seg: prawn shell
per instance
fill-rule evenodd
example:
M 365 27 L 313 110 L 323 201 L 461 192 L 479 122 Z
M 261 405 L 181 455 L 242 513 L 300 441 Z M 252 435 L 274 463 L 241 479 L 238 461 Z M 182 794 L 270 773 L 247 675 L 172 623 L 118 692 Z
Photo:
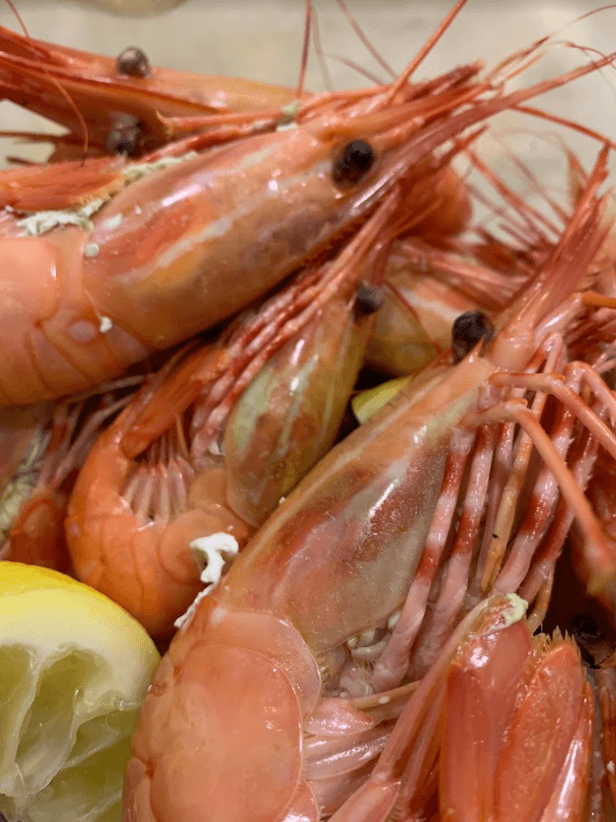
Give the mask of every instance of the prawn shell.
M 10 552 L 9 558 L 13 561 L 55 569 L 63 573 L 71 573 L 71 562 L 66 545 L 63 527 L 67 501 L 65 495 L 56 493 L 46 488 L 36 490 L 30 499 L 22 506 L 17 519 L 13 524 L 9 537 Z
M 444 376 L 439 368 L 422 384 L 414 382 L 368 422 L 338 445 L 325 457 L 273 515 L 234 564 L 221 586 L 220 600 L 233 602 L 235 607 L 270 611 L 293 622 L 315 653 L 327 651 L 376 624 L 383 624 L 404 600 L 419 559 L 440 490 L 450 430 L 476 402 L 478 391 L 490 368 L 479 356 L 465 359 L 464 368 Z M 323 591 L 336 591 L 323 606 Z
M 329 244 L 351 221 L 358 191 L 341 191 L 332 182 L 332 145 L 311 136 L 306 128 L 262 136 L 206 153 L 131 184 L 99 211 L 89 241 L 101 250 L 96 257 L 83 259 L 84 286 L 101 312 L 154 350 L 168 347 L 222 321 L 250 303 L 302 264 L 306 258 Z
M 520 622 L 490 636 L 469 642 L 451 665 L 445 693 L 440 773 L 441 777 L 440 800 L 442 818 L 475 822 L 488 818 L 506 822 L 537 822 L 541 819 L 562 818 L 577 819 L 583 810 L 591 760 L 593 716 L 593 699 L 582 669 L 577 649 L 569 642 L 557 639 L 545 649 L 534 646 L 525 623 Z
M 328 303 L 304 329 L 267 363 L 234 407 L 225 428 L 224 447 L 227 475 L 228 501 L 235 512 L 252 525 L 259 526 L 305 474 L 328 452 L 336 438 L 347 404 L 363 361 L 363 355 L 372 323 L 367 317 L 357 321 L 348 309 L 348 301 L 334 299 Z
M 180 629 L 162 663 L 140 713 L 125 779 L 125 819 L 140 818 L 143 811 L 163 820 L 179 813 L 185 822 L 200 822 L 203 818 L 202 796 L 208 796 L 208 820 L 215 822 L 237 822 L 248 818 L 265 822 L 282 817 L 289 807 L 310 806 L 310 792 L 301 781 L 301 738 L 303 717 L 313 708 L 320 690 L 320 676 L 312 656 L 294 627 L 267 614 L 230 612 L 218 604 L 215 595 L 202 600 L 187 627 Z M 255 796 L 265 789 L 268 797 L 255 803 Z M 201 777 L 193 779 L 196 766 Z
M 172 630 L 174 620 L 185 612 L 201 589 L 200 569 L 189 547 L 191 542 L 206 535 L 223 531 L 232 533 L 243 546 L 251 530 L 225 506 L 225 476 L 221 467 L 213 466 L 194 481 L 189 491 L 189 508 L 172 518 L 162 515 L 147 518 L 136 513 L 123 496 L 122 489 L 134 463 L 121 450 L 123 431 L 121 420 L 99 437 L 80 472 L 71 496 L 65 526 L 68 547 L 78 579 L 107 595 L 140 621 L 152 635 L 159 636 Z
M 148 352 L 138 341 L 115 325 L 105 334 L 101 328 L 101 319 L 88 294 L 83 291 L 81 277 L 82 256 L 87 234 L 84 230 L 71 226 L 63 231 L 38 238 L 8 237 L 0 239 L 0 267 L 3 273 L 2 340 L 12 339 L 11 355 L 4 358 L 0 389 L 0 402 L 9 405 L 33 402 L 79 391 L 120 372 L 119 361 L 132 362 L 145 358 Z

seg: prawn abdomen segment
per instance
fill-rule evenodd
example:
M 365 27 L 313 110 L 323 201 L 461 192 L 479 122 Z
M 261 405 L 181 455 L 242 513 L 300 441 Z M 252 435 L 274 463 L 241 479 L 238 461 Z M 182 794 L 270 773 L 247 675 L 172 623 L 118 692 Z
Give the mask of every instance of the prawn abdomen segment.
M 8 405 L 32 402 L 82 390 L 119 372 L 131 362 L 143 358 L 147 353 L 133 338 L 114 328 L 109 336 L 103 317 L 99 315 L 83 288 L 81 265 L 86 233 L 79 228 L 69 228 L 45 237 L 8 237 L 0 240 L 1 301 L 0 306 L 0 339 L 4 355 L 2 378 L 0 382 L 0 403 Z
M 285 673 L 270 659 L 252 650 L 214 641 L 203 641 L 193 646 L 176 671 L 167 673 L 172 683 L 158 677 L 153 688 L 173 688 L 172 706 L 179 705 L 167 719 L 165 750 L 157 757 L 151 780 L 151 806 L 156 819 L 168 821 L 201 822 L 205 817 L 212 822 L 271 822 L 280 818 L 293 799 L 301 777 L 301 713 L 291 685 Z M 202 806 L 207 796 L 208 809 Z
M 401 394 L 385 413 L 379 415 L 331 451 L 273 515 L 234 564 L 222 586 L 220 599 L 233 601 L 235 607 L 269 610 L 293 622 L 315 654 L 330 649 L 364 630 L 385 622 L 401 605 L 419 561 L 441 486 L 451 428 L 476 404 L 479 387 L 487 376 L 485 364 L 478 358 L 469 358 L 463 367 L 452 372 L 459 377 L 441 379 L 437 389 L 410 399 Z
M 190 620 L 191 632 L 180 629 L 146 699 L 133 742 L 133 756 L 127 771 L 126 806 L 149 800 L 154 817 L 162 822 L 181 819 L 185 822 L 270 822 L 281 819 L 302 794 L 302 728 L 304 715 L 311 710 L 320 692 L 320 678 L 316 664 L 302 639 L 292 626 L 266 614 L 233 612 L 217 604 L 214 597 L 204 599 Z M 208 809 L 203 808 L 203 797 L 208 797 Z
M 56 271 L 57 261 L 53 248 L 33 240 L 20 242 L 12 239 L 3 239 L 0 243 L 0 269 L 2 276 L 0 287 L 2 328 L 1 334 L 3 354 L 6 359 L 9 373 L 0 386 L 0 403 L 5 404 L 28 402 L 29 396 L 23 398 L 19 389 L 19 373 L 33 373 L 33 381 L 39 391 L 44 391 L 45 385 L 34 368 L 28 349 L 28 343 L 24 338 L 23 327 L 31 328 L 35 323 L 55 310 L 59 300 Z

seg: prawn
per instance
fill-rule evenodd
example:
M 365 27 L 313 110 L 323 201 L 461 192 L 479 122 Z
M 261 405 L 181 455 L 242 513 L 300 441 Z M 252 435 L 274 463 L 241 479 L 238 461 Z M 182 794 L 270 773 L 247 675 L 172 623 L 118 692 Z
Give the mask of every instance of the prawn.
M 144 704 L 134 739 L 125 781 L 124 820 L 131 822 L 202 819 L 204 807 L 211 822 L 317 820 L 342 808 L 337 819 L 385 821 L 399 796 L 398 784 L 369 785 L 356 803 L 351 797 L 367 779 L 391 731 L 356 713 L 356 699 L 363 699 L 380 716 L 395 720 L 411 686 L 438 658 L 460 615 L 473 605 L 463 601 L 471 576 L 469 599 L 476 602 L 494 589 L 506 593 L 524 587 L 537 548 L 553 548 L 554 541 L 544 528 L 560 491 L 584 533 L 588 550 L 600 557 L 610 553 L 587 501 L 570 473 L 567 450 L 575 417 L 615 457 L 616 436 L 579 397 L 579 378 L 611 412 L 611 399 L 587 369 L 567 362 L 557 332 L 565 333 L 581 309 L 576 287 L 589 276 L 607 232 L 599 190 L 606 177 L 607 150 L 603 150 L 572 216 L 548 260 L 503 315 L 491 340 L 472 338 L 467 355 L 454 365 L 441 358 L 369 421 L 331 450 L 267 521 L 212 592 L 200 600 L 172 642 Z M 475 554 L 484 504 L 488 498 L 485 536 L 507 541 L 521 488 L 506 486 L 502 476 L 525 480 L 532 445 L 546 464 L 530 482 L 530 501 L 501 574 L 498 548 L 487 538 L 488 553 Z M 446 542 L 452 545 L 437 589 L 441 595 L 417 647 L 413 648 Z M 550 584 L 529 591 L 535 604 L 530 624 L 542 619 Z M 564 411 L 556 420 L 541 419 L 546 393 L 556 394 Z M 456 534 L 452 522 L 461 489 L 466 490 Z M 310 746 L 306 733 L 327 738 Z M 529 408 L 523 398 L 528 390 L 536 394 Z M 510 440 L 518 424 L 523 435 Z
M 44 227 L 56 226 L 42 236 L 14 237 L 19 230 L 37 233 L 35 225 L 8 213 L 1 226 L 0 257 L 3 272 L 5 373 L 0 376 L 0 401 L 7 406 L 81 391 L 114 376 L 152 351 L 167 348 L 215 324 L 253 301 L 371 212 L 378 202 L 413 166 L 466 125 L 438 113 L 478 94 L 480 85 L 473 91 L 449 92 L 408 104 L 403 102 L 361 117 L 352 107 L 307 126 L 253 137 L 154 171 L 149 165 L 127 164 L 119 168 L 116 158 L 61 164 L 0 175 L 5 204 L 17 211 L 58 206 L 58 194 L 70 191 L 69 204 L 88 199 L 85 210 L 42 216 Z M 421 113 L 436 120 L 425 135 L 414 124 Z M 347 141 L 351 126 L 371 141 Z M 101 206 L 106 192 L 122 189 Z
M 402 200 L 394 193 L 334 258 L 300 273 L 282 292 L 239 320 L 218 342 L 202 345 L 186 358 L 168 364 L 95 444 L 79 476 L 71 498 L 65 531 L 78 577 L 112 598 L 139 619 L 153 636 L 169 632 L 200 589 L 199 569 L 188 544 L 207 537 L 229 548 L 229 533 L 240 548 L 298 481 L 332 446 L 361 365 L 378 298 L 376 285 L 383 258 L 394 235 L 397 211 L 405 225 L 420 201 L 413 187 Z M 140 596 L 135 595 L 135 581 L 139 581 Z
M 68 129 L 69 133 L 59 138 L 51 135 L 45 137 L 58 145 L 60 158 L 69 159 L 71 150 L 78 155 L 83 152 L 83 126 L 87 129 L 88 145 L 98 153 L 124 154 L 138 158 L 169 142 L 168 128 L 161 117 L 183 117 L 207 114 L 218 124 L 257 120 L 259 112 L 275 113 L 274 122 L 284 120 L 284 109 L 296 100 L 296 90 L 237 78 L 213 76 L 151 66 L 146 54 L 136 47 L 128 47 L 116 59 L 40 41 L 0 27 L 0 97 L 27 107 Z
M 0 175 L 0 202 L 20 211 L 36 200 L 39 208 L 63 194 L 68 206 L 86 200 L 85 208 L 20 221 L 13 212 L 0 221 L 0 260 L 3 299 L 0 308 L 0 344 L 5 355 L 0 373 L 0 403 L 13 406 L 82 391 L 121 374 L 128 365 L 189 338 L 245 307 L 363 220 L 400 180 L 423 173 L 437 149 L 493 115 L 610 62 L 611 56 L 509 95 L 485 82 L 471 82 L 479 66 L 454 71 L 435 82 L 416 87 L 407 84 L 408 75 L 426 52 L 426 48 L 397 80 L 376 94 L 317 105 L 311 118 L 291 129 L 251 136 L 162 168 L 130 163 L 115 167 L 116 157 L 27 169 L 22 181 Z M 10 236 L 21 231 L 48 231 L 42 236 Z M 439 31 L 464 3 L 460 0 Z

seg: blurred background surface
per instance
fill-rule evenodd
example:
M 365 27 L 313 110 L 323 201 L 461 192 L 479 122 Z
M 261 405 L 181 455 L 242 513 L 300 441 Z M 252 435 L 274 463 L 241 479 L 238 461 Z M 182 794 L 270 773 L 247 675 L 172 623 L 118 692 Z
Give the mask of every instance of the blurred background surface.
M 31 36 L 115 56 L 130 44 L 144 49 L 151 62 L 210 74 L 237 75 L 280 84 L 296 84 L 304 27 L 304 0 L 186 0 L 82 0 L 14 0 Z M 596 8 L 592 2 L 558 2 L 470 0 L 415 76 L 428 77 L 479 57 L 490 67 L 511 53 L 546 35 L 556 34 L 555 39 L 606 52 L 615 47 L 616 8 L 574 20 Z M 403 68 L 450 7 L 450 0 L 348 0 L 348 7 L 379 53 L 397 72 Z M 555 146 L 555 127 L 521 115 L 505 114 L 494 124 L 500 139 L 482 139 L 482 154 L 498 164 L 507 161 L 502 141 L 524 157 L 548 185 L 563 188 L 563 155 Z M 616 71 L 610 68 L 550 93 L 535 104 L 613 136 L 616 119 Z M 314 0 L 323 51 L 340 56 L 385 80 L 386 74 L 364 46 L 334 0 Z M 554 45 L 513 84 L 527 84 L 557 74 L 589 59 L 587 54 L 570 47 Z M 328 59 L 328 69 L 334 88 L 360 86 L 369 81 L 358 72 L 335 59 Z M 0 118 L 4 129 L 32 129 L 41 120 L 6 103 L 0 103 Z M 596 156 L 596 143 L 568 132 L 566 140 L 587 164 Z M 316 91 L 327 86 L 319 61 L 313 52 L 310 57 L 306 85 Z M 18 25 L 5 0 L 0 0 L 0 24 L 18 29 Z M 130 11 L 143 13 L 146 9 L 160 13 L 143 16 L 123 16 Z M 5 140 L 0 145 L 3 157 L 8 151 Z

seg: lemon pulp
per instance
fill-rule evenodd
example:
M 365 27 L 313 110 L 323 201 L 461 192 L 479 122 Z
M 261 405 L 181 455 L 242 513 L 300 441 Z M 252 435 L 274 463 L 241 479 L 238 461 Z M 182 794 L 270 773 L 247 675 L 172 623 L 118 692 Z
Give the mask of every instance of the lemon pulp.
M 158 651 L 143 628 L 120 607 L 96 591 L 61 574 L 46 569 L 0 561 L 0 773 L 0 810 L 9 822 L 120 822 L 122 779 L 137 713 L 159 659 Z

